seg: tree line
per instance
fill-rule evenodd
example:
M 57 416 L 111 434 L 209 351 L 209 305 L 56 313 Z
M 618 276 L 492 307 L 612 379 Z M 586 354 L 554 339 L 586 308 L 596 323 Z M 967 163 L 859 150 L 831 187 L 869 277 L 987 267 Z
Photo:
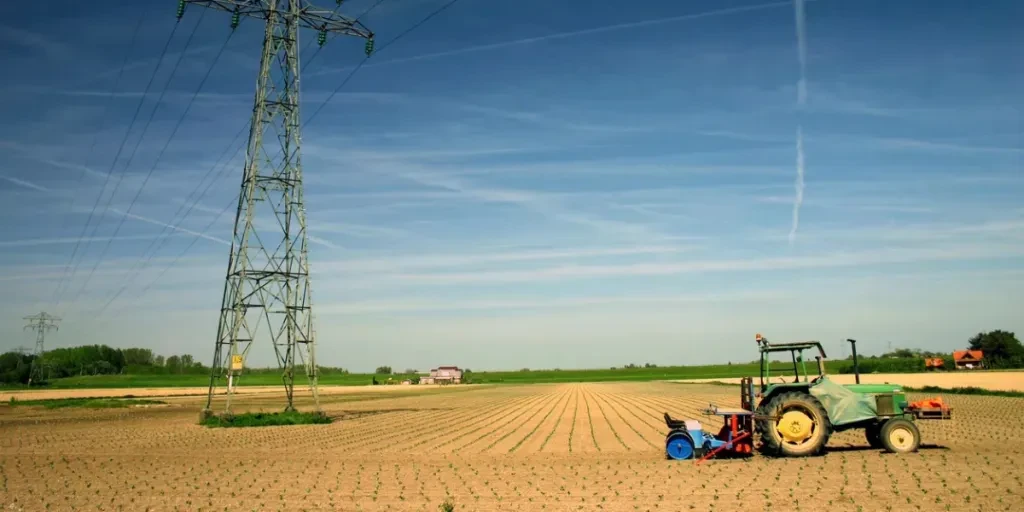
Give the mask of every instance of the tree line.
M 167 356 L 157 355 L 150 349 L 140 348 L 117 349 L 106 345 L 86 345 L 77 347 L 59 348 L 48 351 L 39 356 L 17 352 L 8 352 L 0 355 L 0 384 L 26 384 L 32 372 L 32 367 L 36 367 L 36 381 L 69 377 L 87 375 L 134 374 L 200 374 L 210 372 L 208 368 L 188 354 Z
M 0 385 L 27 384 L 35 366 L 36 371 L 32 384 L 43 384 L 49 380 L 76 376 L 128 374 L 135 375 L 156 375 L 209 374 L 210 368 L 188 354 L 165 356 L 156 354 L 149 348 L 114 348 L 104 345 L 87 345 L 75 347 L 53 349 L 44 353 L 41 357 L 19 352 L 0 353 Z M 336 374 L 349 374 L 347 369 L 336 367 L 317 366 L 319 375 Z M 245 373 L 281 372 L 276 368 L 247 368 Z
M 1013 332 L 996 330 L 977 334 L 968 339 L 967 348 L 971 350 L 979 350 L 983 352 L 983 367 L 989 369 L 1015 369 L 1024 368 L 1024 345 L 1018 340 Z M 951 352 L 939 352 L 917 349 L 900 348 L 879 355 L 859 356 L 859 368 L 861 373 L 897 373 L 921 371 L 925 369 L 925 359 L 940 358 L 944 361 L 943 368 L 949 370 L 954 368 L 955 364 Z M 840 373 L 853 374 L 854 368 L 852 362 L 840 369 Z M 852 361 L 852 355 L 845 360 Z

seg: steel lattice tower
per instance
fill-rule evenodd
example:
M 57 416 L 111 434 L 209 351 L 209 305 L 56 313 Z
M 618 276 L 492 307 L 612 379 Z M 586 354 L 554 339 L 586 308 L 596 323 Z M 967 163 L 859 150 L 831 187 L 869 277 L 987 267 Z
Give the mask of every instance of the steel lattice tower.
M 62 319 L 44 312 L 35 315 L 23 317 L 23 319 L 30 322 L 24 328 L 36 331 L 36 340 L 34 352 L 34 357 L 30 371 L 28 385 L 31 385 L 32 381 L 42 376 L 42 367 L 40 359 L 45 351 L 45 334 L 50 330 L 59 330 L 58 323 Z
M 366 38 L 367 55 L 373 50 L 373 33 L 357 21 L 309 4 L 306 0 L 179 0 L 177 14 L 180 21 L 187 4 L 195 4 L 232 13 L 231 27 L 237 27 L 241 17 L 255 18 L 264 22 L 265 28 L 245 163 L 223 295 L 205 414 L 210 414 L 218 379 L 227 376 L 227 396 L 225 412 L 229 412 L 234 388 L 252 344 L 266 338 L 272 344 L 280 368 L 286 393 L 286 411 L 296 410 L 293 403 L 296 357 L 304 367 L 317 410 L 319 405 L 308 253 L 307 225 L 304 205 L 300 151 L 299 33 L 302 28 L 317 30 L 319 43 L 323 46 L 329 33 Z M 264 140 L 267 132 L 279 145 L 279 154 Z M 259 214 L 267 219 L 267 223 L 258 223 Z

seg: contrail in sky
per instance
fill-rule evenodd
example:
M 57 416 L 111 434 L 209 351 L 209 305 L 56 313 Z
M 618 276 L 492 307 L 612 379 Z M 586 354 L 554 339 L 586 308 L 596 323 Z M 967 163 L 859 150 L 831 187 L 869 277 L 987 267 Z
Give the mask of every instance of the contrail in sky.
M 0 178 L 13 184 L 39 191 L 49 193 L 53 192 L 49 189 L 44 187 L 28 181 L 16 178 L 5 176 L 0 175 Z
M 529 44 L 552 40 L 562 39 L 627 29 L 632 29 L 675 22 L 734 14 L 788 6 L 789 1 L 778 1 L 751 5 L 717 9 L 696 13 L 609 25 L 500 42 L 467 47 L 458 49 L 398 58 L 376 62 L 369 62 L 365 67 L 376 66 L 429 59 Z M 308 76 L 336 73 L 340 70 L 334 70 L 312 73 Z
M 799 68 L 799 77 L 797 89 L 798 116 L 802 116 L 807 97 L 806 74 L 806 46 L 804 0 L 794 0 L 795 19 Z M 802 130 L 802 118 L 798 123 L 796 138 L 797 159 L 796 164 L 795 199 L 794 199 L 791 228 L 788 239 L 790 244 L 794 242 L 799 225 L 800 210 L 803 200 L 805 165 L 804 148 Z
M 127 212 L 114 208 L 110 208 L 110 211 L 123 216 L 143 222 L 171 229 L 183 233 L 189 234 L 211 241 L 226 245 L 231 245 L 230 241 L 208 235 L 204 233 L 195 231 L 180 227 L 180 225 L 175 225 L 169 224 L 150 218 Z

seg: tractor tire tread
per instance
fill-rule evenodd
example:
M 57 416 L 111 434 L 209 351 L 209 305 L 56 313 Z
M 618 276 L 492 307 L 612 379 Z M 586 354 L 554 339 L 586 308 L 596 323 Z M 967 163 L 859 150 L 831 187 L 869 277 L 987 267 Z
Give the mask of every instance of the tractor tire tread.
M 915 452 L 919 449 L 921 440 L 920 432 L 916 424 L 912 421 L 904 418 L 894 417 L 883 423 L 880 430 L 880 440 L 885 450 L 891 453 L 910 453 Z M 890 438 L 890 434 L 893 429 L 900 426 L 905 428 L 913 435 L 913 441 L 911 447 L 906 450 L 901 450 L 892 444 Z
M 778 442 L 774 434 L 775 424 L 774 420 L 757 420 L 755 429 L 762 442 L 761 449 L 766 455 L 779 456 L 810 456 L 820 454 L 824 449 L 832 433 L 832 426 L 826 411 L 818 399 L 806 392 L 793 391 L 779 393 L 766 403 L 762 402 L 757 409 L 756 414 L 760 416 L 774 416 L 775 411 L 781 407 L 781 403 L 795 399 L 805 402 L 812 408 L 816 409 L 823 421 L 824 434 L 816 447 L 809 452 L 799 455 L 790 455 L 784 452 L 782 444 Z

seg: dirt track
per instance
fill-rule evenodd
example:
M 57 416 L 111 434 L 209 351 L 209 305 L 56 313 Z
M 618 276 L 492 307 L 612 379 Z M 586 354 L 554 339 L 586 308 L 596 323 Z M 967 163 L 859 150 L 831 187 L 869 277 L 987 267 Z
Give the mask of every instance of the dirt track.
M 961 371 L 955 372 L 920 373 L 910 374 L 866 374 L 861 376 L 861 383 L 891 383 L 920 388 L 927 386 L 936 386 L 944 388 L 967 387 L 976 387 L 984 389 L 1006 391 L 1024 391 L 1024 372 L 1018 371 Z M 677 382 L 711 382 L 740 383 L 740 378 L 724 378 L 720 379 L 693 379 Z M 852 384 L 856 381 L 854 375 L 829 375 L 829 378 L 841 384 Z
M 1024 498 L 1023 471 L 1018 461 L 1024 453 L 1024 399 L 949 395 L 957 418 L 947 422 L 921 422 L 926 447 L 916 454 L 894 456 L 868 448 L 861 432 L 835 434 L 827 456 L 808 459 L 717 460 L 701 466 L 665 460 L 663 412 L 702 420 L 709 431 L 717 429 L 719 420 L 700 416 L 710 401 L 724 406 L 738 406 L 737 391 L 732 387 L 651 383 L 607 383 L 439 389 L 422 395 L 383 391 L 379 398 L 342 394 L 324 396 L 324 408 L 336 421 L 329 425 L 241 429 L 206 429 L 195 424 L 202 399 L 197 397 L 168 398 L 169 406 L 151 409 L 69 410 L 0 406 L 0 507 L 4 510 L 146 510 L 310 510 L 435 510 L 449 496 L 460 510 L 843 510 L 1015 510 Z M 260 393 L 238 398 L 241 408 L 271 410 L 281 405 L 278 393 Z

